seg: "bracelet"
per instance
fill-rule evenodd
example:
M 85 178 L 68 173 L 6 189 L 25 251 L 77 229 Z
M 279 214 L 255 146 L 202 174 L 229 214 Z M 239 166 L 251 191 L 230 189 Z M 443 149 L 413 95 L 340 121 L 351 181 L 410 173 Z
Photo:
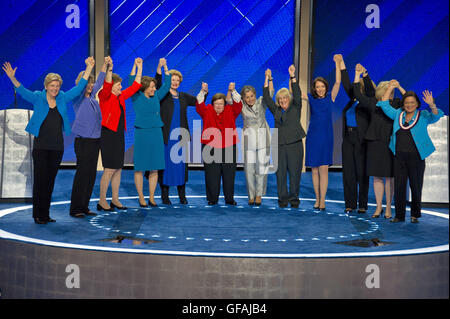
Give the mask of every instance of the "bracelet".
M 273 81 L 273 78 L 269 78 L 271 79 L 268 79 L 268 81 Z

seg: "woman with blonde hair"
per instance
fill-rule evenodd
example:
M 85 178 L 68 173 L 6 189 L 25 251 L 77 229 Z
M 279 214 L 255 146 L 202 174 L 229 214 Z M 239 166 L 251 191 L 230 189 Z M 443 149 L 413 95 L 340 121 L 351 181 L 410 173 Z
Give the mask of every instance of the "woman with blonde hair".
M 66 92 L 61 91 L 62 79 L 60 75 L 55 73 L 49 73 L 44 79 L 44 91 L 31 91 L 25 88 L 15 77 L 17 67 L 13 69 L 8 61 L 4 63 L 3 69 L 15 87 L 17 92 L 27 101 L 33 104 L 33 114 L 25 130 L 35 136 L 32 150 L 33 164 L 33 217 L 36 224 L 45 224 L 56 221 L 50 217 L 49 209 L 56 176 L 64 153 L 64 145 L 63 132 L 68 136 L 71 132 L 71 128 L 67 113 L 67 103 L 74 100 L 81 95 L 86 86 L 88 78 L 95 64 L 94 58 L 90 57 L 85 60 L 86 66 L 83 77 L 79 81 L 77 85 L 70 90 Z
M 280 208 L 287 207 L 288 203 L 294 208 L 298 208 L 300 203 L 299 196 L 300 181 L 303 163 L 303 144 L 302 140 L 306 135 L 300 123 L 302 103 L 301 98 L 301 91 L 296 79 L 295 72 L 295 66 L 291 65 L 288 70 L 293 93 L 290 94 L 289 89 L 285 88 L 280 89 L 276 94 L 274 103 L 271 97 L 269 89 L 270 74 L 266 73 L 263 94 L 263 100 L 273 115 L 278 135 L 277 165 L 277 169 L 276 173 L 277 179 L 277 183 L 278 203 Z M 289 175 L 289 191 L 287 185 L 288 173 Z
M 394 182 L 393 155 L 389 148 L 389 141 L 393 126 L 393 121 L 389 117 L 385 115 L 381 109 L 376 107 L 377 102 L 382 100 L 383 96 L 389 85 L 389 81 L 382 81 L 377 85 L 374 98 L 367 96 L 360 93 L 360 75 L 367 70 L 359 64 L 355 68 L 355 76 L 353 86 L 353 90 L 356 98 L 363 107 L 369 110 L 370 114 L 370 123 L 365 136 L 367 142 L 366 171 L 368 176 L 373 176 L 373 184 L 377 207 L 372 217 L 377 218 L 383 214 L 383 209 L 382 205 L 384 193 L 386 193 L 386 207 L 385 218 L 391 218 L 391 206 L 394 190 Z M 401 100 L 397 98 L 394 99 L 394 92 L 392 91 L 389 99 L 392 107 L 397 108 L 401 106 Z M 405 90 L 399 86 L 399 89 L 403 95 Z

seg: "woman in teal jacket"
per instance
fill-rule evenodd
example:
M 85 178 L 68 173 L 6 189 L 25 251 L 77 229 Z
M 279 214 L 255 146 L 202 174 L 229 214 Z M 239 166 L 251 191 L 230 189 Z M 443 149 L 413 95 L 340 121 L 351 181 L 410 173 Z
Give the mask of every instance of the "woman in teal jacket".
M 431 112 L 426 110 L 419 110 L 420 104 L 420 100 L 416 93 L 409 91 L 404 94 L 401 103 L 402 107 L 398 109 L 394 109 L 389 103 L 389 97 L 393 89 L 399 87 L 397 80 L 391 80 L 382 101 L 378 102 L 377 106 L 382 108 L 383 112 L 394 121 L 393 130 L 390 140 L 389 146 L 394 155 L 394 185 L 395 207 L 395 218 L 390 221 L 395 223 L 405 221 L 406 199 L 406 193 L 407 181 L 409 180 L 412 197 L 411 208 L 411 222 L 416 223 L 421 216 L 421 199 L 425 167 L 425 158 L 434 152 L 435 148 L 428 134 L 427 126 L 438 121 L 443 115 L 443 111 L 436 107 L 431 91 L 423 91 L 423 99 L 425 103 L 429 105 Z
M 154 199 L 154 195 L 158 178 L 158 171 L 165 168 L 163 135 L 162 130 L 163 124 L 160 113 L 160 102 L 165 96 L 169 92 L 171 80 L 171 76 L 168 72 L 166 61 L 162 58 L 165 71 L 165 76 L 164 83 L 158 91 L 156 88 L 156 79 L 147 76 L 143 76 L 141 82 L 142 86 L 140 90 L 132 96 L 133 107 L 136 114 L 134 126 L 135 126 L 134 137 L 134 152 L 133 156 L 134 166 L 134 176 L 135 184 L 139 197 L 139 203 L 141 207 L 147 207 L 143 193 L 143 171 L 150 171 L 149 180 L 149 204 L 152 208 L 157 206 Z M 136 63 L 130 74 L 129 80 L 132 84 L 134 78 Z
M 64 150 L 63 130 L 67 136 L 71 133 L 71 128 L 67 113 L 67 103 L 79 97 L 85 88 L 87 83 L 88 77 L 94 67 L 95 61 L 91 56 L 85 60 L 86 66 L 83 78 L 79 81 L 78 85 L 66 92 L 61 91 L 62 79 L 57 73 L 50 73 L 45 77 L 44 84 L 45 89 L 41 91 L 31 91 L 27 89 L 15 78 L 15 74 L 17 67 L 13 69 L 8 61 L 3 64 L 3 69 L 15 87 L 17 92 L 27 101 L 33 104 L 33 114 L 25 130 L 34 136 L 32 155 L 33 159 L 33 217 L 36 224 L 43 224 L 56 221 L 49 216 L 50 203 L 55 180 L 62 158 Z

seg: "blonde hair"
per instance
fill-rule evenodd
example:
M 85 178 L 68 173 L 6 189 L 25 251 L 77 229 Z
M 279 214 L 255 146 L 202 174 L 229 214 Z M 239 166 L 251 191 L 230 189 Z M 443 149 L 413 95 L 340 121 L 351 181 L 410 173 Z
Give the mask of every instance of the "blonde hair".
M 60 84 L 61 87 L 63 82 L 63 81 L 60 75 L 56 73 L 51 73 L 47 74 L 44 80 L 44 87 L 47 87 L 48 84 L 54 81 L 58 81 Z
M 288 89 L 286 88 L 282 88 L 278 90 L 275 97 L 276 104 L 279 105 L 279 103 L 278 102 L 281 97 L 285 97 L 288 96 L 290 101 L 291 101 L 292 98 L 290 93 Z
M 180 82 L 184 81 L 183 80 L 183 77 L 180 71 L 173 69 L 171 70 L 170 70 L 167 72 L 173 76 L 174 75 L 175 75 L 179 77 L 180 78 Z
M 376 88 L 375 92 L 375 96 L 377 100 L 378 101 L 382 100 L 384 94 L 388 87 L 389 81 L 381 81 Z
M 80 81 L 84 74 L 84 71 L 81 71 L 78 76 L 76 80 L 75 79 L 75 84 L 78 85 L 79 81 Z M 88 78 L 88 82 L 90 81 L 95 82 L 95 78 L 94 78 L 93 74 L 90 74 Z

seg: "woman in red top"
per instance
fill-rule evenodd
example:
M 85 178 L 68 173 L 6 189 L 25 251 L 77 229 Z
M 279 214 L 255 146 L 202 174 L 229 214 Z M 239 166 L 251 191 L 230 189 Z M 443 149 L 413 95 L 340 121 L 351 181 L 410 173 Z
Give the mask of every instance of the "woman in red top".
M 139 90 L 141 86 L 140 82 L 141 80 L 143 62 L 141 58 L 136 58 L 135 62 L 138 68 L 135 80 L 131 86 L 122 91 L 121 79 L 119 75 L 112 73 L 113 65 L 112 59 L 108 57 L 108 69 L 103 87 L 99 94 L 100 107 L 102 115 L 102 128 L 100 142 L 101 154 L 104 171 L 100 183 L 100 199 L 97 205 L 97 210 L 111 211 L 115 208 L 120 209 L 127 209 L 120 203 L 118 195 L 121 177 L 121 173 L 124 162 L 125 143 L 124 138 L 124 130 L 126 130 L 126 123 L 125 100 L 129 98 Z M 107 190 L 111 182 L 112 198 L 110 205 L 106 200 Z
M 203 130 L 201 138 L 202 148 L 202 155 L 205 171 L 205 181 L 208 204 L 213 205 L 217 204 L 220 191 L 221 178 L 223 181 L 223 189 L 226 204 L 231 205 L 236 205 L 234 198 L 234 181 L 235 177 L 237 150 L 236 145 L 239 141 L 236 129 L 235 121 L 242 109 L 242 104 L 240 95 L 235 91 L 235 83 L 230 83 L 228 89 L 233 98 L 233 105 L 226 105 L 226 96 L 221 93 L 215 94 L 212 98 L 212 104 L 206 106 L 204 101 L 208 88 L 207 84 L 203 82 L 202 89 L 197 97 L 196 111 L 202 117 L 203 123 Z

